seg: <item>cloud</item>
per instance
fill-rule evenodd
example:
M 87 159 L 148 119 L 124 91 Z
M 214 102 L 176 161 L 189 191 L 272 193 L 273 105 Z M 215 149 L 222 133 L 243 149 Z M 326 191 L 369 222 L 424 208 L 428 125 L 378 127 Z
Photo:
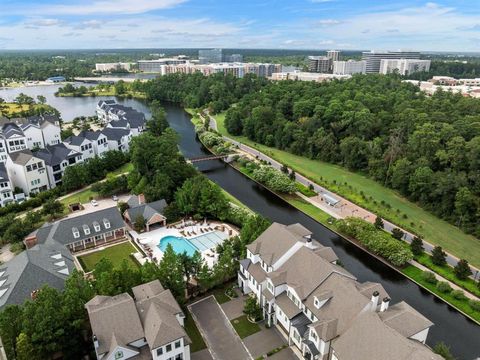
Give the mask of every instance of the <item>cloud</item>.
M 166 9 L 174 7 L 188 1 L 186 0 L 87 0 L 78 5 L 59 5 L 51 6 L 49 5 L 36 7 L 38 12 L 42 13 L 68 15 L 82 15 L 101 14 L 105 15 L 120 14 L 139 14 L 149 12 L 155 10 Z
M 38 27 L 49 27 L 62 25 L 63 22 L 61 20 L 52 18 L 46 18 L 42 19 L 37 19 L 29 21 L 26 24 L 27 27 L 35 28 Z
M 310 2 L 315 3 L 326 3 L 336 1 L 334 0 L 310 0 Z
M 98 20 L 89 20 L 87 21 L 83 21 L 82 24 L 83 27 L 97 29 L 101 27 L 103 23 L 104 22 L 102 22 Z
M 333 19 L 324 19 L 316 21 L 316 24 L 322 26 L 328 26 L 337 25 L 341 23 L 341 21 Z
M 316 43 L 318 44 L 316 45 L 320 46 L 329 45 L 333 45 L 335 42 L 332 40 L 322 40 Z

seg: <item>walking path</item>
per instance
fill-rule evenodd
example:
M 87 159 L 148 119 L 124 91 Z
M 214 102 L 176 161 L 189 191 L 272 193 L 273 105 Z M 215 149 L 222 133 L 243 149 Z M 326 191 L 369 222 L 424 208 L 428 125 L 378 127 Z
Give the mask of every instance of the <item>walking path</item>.
M 301 174 L 295 173 L 295 180 L 300 183 L 308 187 L 313 185 L 313 190 L 320 195 L 310 198 L 302 196 L 302 198 L 323 211 L 338 219 L 346 218 L 350 216 L 359 217 L 372 223 L 374 222 L 377 216 L 373 213 L 351 202 L 344 198 L 313 182 Z M 222 136 L 225 140 L 230 142 L 236 146 L 242 151 L 247 153 L 261 160 L 268 161 L 276 170 L 281 170 L 284 165 L 276 160 L 253 148 L 228 137 Z M 415 235 L 407 231 L 384 219 L 384 228 L 387 232 L 391 233 L 393 229 L 398 228 L 404 232 L 403 240 L 410 244 Z M 447 263 L 454 267 L 460 259 L 451 254 L 447 253 Z M 326 195 L 340 200 L 335 206 L 328 205 L 323 197 Z M 425 252 L 430 254 L 435 245 L 423 240 Z M 218 131 L 216 121 L 212 116 L 208 115 L 210 128 Z M 473 275 L 470 277 L 477 280 L 480 269 L 470 265 Z M 205 119 L 201 113 L 201 118 Z

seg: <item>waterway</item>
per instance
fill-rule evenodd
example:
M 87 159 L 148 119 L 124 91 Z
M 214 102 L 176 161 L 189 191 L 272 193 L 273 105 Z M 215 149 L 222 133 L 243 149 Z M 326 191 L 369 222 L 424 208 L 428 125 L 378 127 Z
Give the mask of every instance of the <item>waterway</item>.
M 365 281 L 380 282 L 392 298 L 392 303 L 406 301 L 435 324 L 430 330 L 428 344 L 433 346 L 440 341 L 445 342 L 459 359 L 472 360 L 480 356 L 480 327 L 440 300 L 375 258 L 366 253 L 263 188 L 219 160 L 197 163 L 200 171 L 253 210 L 274 221 L 286 224 L 300 223 L 312 231 L 316 239 L 326 246 L 331 246 L 339 257 L 343 265 L 362 282 Z M 0 97 L 10 101 L 22 91 L 31 96 L 43 95 L 47 97 L 47 103 L 57 108 L 65 121 L 70 121 L 76 116 L 93 115 L 99 98 L 55 98 L 53 94 L 56 90 L 56 86 L 46 86 L 10 89 L 0 89 Z M 180 148 L 185 157 L 189 158 L 209 154 L 196 138 L 193 126 L 187 113 L 177 106 L 166 103 L 167 117 L 171 127 L 180 134 Z M 141 101 L 130 99 L 119 99 L 119 102 L 150 115 L 147 106 Z

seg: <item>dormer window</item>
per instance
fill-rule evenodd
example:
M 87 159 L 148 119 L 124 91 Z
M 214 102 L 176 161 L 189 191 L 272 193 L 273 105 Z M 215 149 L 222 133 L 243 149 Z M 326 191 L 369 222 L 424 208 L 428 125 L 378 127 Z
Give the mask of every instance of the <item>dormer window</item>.
M 104 218 L 103 221 L 105 228 L 108 229 L 111 227 L 110 221 L 108 219 Z
M 99 232 L 101 230 L 100 225 L 98 222 L 94 222 L 93 224 L 95 231 L 95 232 Z
M 83 230 L 85 234 L 85 235 L 89 235 L 90 233 L 90 229 L 88 225 L 84 224 L 83 226 Z
M 317 297 L 314 297 L 314 305 L 318 310 L 320 307 L 320 303 Z
M 72 231 L 74 238 L 78 238 L 80 237 L 80 233 L 78 229 L 79 228 L 74 228 L 76 227 L 72 228 Z

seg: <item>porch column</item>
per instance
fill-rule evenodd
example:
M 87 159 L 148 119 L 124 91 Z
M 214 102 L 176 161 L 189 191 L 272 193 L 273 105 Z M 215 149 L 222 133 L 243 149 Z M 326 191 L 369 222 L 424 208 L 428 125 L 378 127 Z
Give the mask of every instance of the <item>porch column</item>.
M 87 249 L 86 248 L 85 240 L 82 240 L 83 245 L 83 249 Z

